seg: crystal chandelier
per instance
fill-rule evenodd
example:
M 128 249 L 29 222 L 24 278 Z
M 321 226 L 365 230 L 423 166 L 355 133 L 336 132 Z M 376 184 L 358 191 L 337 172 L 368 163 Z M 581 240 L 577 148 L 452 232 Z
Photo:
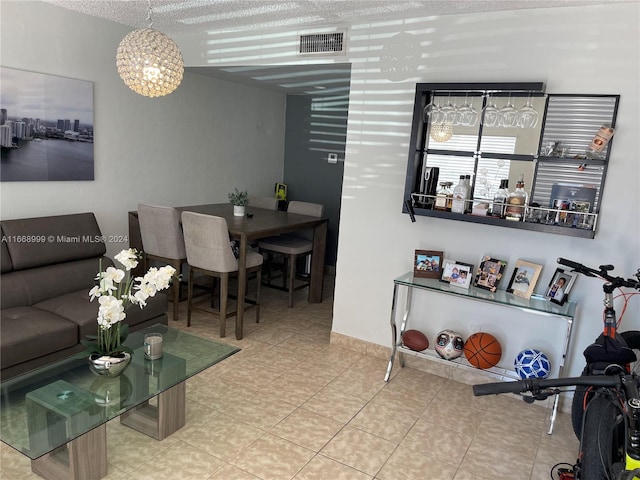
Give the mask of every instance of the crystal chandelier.
M 430 135 L 433 140 L 437 142 L 447 142 L 452 137 L 453 131 L 453 124 L 449 122 L 443 122 L 439 123 L 431 124 Z
M 176 43 L 168 36 L 152 28 L 151 13 L 151 5 L 149 0 L 149 11 L 148 16 L 149 28 L 135 30 L 124 37 L 117 50 L 117 66 L 119 75 L 130 89 L 143 96 L 152 97 L 164 96 L 173 92 L 180 84 L 183 78 L 184 64 L 181 53 Z

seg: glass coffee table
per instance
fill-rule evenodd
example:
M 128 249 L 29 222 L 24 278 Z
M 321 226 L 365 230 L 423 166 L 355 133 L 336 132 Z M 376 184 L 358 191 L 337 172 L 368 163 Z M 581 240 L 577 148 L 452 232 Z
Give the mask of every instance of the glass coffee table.
M 186 385 L 187 379 L 238 352 L 239 348 L 205 339 L 162 325 L 157 325 L 130 334 L 125 343 L 135 351 L 131 363 L 119 377 L 113 378 L 98 377 L 90 371 L 87 358 L 72 357 L 1 382 L 0 440 L 31 458 L 32 471 L 47 479 L 97 480 L 107 475 L 106 422 L 119 416 L 122 423 L 160 441 L 185 425 Z M 163 337 L 163 357 L 152 361 L 144 359 L 143 344 L 144 334 L 153 332 L 161 333 Z

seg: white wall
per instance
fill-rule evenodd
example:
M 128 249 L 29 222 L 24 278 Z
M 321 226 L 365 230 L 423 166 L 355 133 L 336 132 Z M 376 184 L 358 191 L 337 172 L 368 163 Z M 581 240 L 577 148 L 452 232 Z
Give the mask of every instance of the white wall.
M 353 62 L 333 326 L 335 332 L 382 345 L 389 345 L 389 316 L 393 279 L 411 269 L 414 249 L 441 249 L 449 256 L 475 264 L 485 252 L 510 261 L 507 279 L 518 257 L 545 265 L 537 291 L 543 291 L 556 267 L 555 257 L 563 256 L 592 265 L 612 263 L 628 276 L 640 265 L 639 165 L 640 139 L 640 44 L 638 3 L 610 4 L 604 6 L 546 9 L 441 17 L 418 18 L 350 26 L 347 57 L 298 57 L 296 31 L 275 31 L 174 36 L 189 66 L 259 64 Z M 484 81 L 545 81 L 549 92 L 621 94 L 620 111 L 596 240 L 590 240 L 421 217 L 414 225 L 401 211 L 415 82 L 480 82 Z M 57 184 L 2 185 L 2 218 L 84 209 L 98 211 L 100 221 L 111 229 L 124 229 L 124 213 L 139 200 L 152 200 L 156 194 L 169 203 L 223 201 L 228 187 L 262 164 L 234 158 L 233 149 L 217 155 L 226 137 L 239 131 L 228 116 L 242 99 L 224 102 L 233 86 L 193 77 L 185 79 L 185 86 L 165 99 L 148 100 L 122 89 L 113 61 L 117 44 L 128 29 L 40 4 L 2 2 L 2 65 L 96 81 L 96 182 Z M 416 318 L 419 329 L 430 319 L 446 323 L 447 318 L 469 318 L 469 323 L 492 326 L 503 319 L 508 343 L 525 344 L 528 335 L 515 322 L 518 310 L 495 310 L 480 303 L 471 310 L 448 298 L 444 301 L 417 301 Z M 579 278 L 571 295 L 580 305 L 575 327 L 572 373 L 580 372 L 581 351 L 601 329 L 601 292 L 598 281 Z M 262 94 L 246 101 L 257 108 L 241 119 L 255 133 L 255 112 L 281 119 L 281 108 Z M 640 306 L 637 300 L 626 313 L 625 328 L 639 328 Z M 273 131 L 265 130 L 272 142 L 253 151 L 276 152 L 275 142 L 284 138 L 274 121 Z M 186 141 L 166 138 L 175 131 L 187 137 Z M 264 160 L 276 170 L 277 161 L 270 157 Z M 163 129 L 151 128 L 162 117 Z M 259 182 L 261 176 L 253 175 L 246 181 Z M 121 178 L 132 170 L 139 175 Z M 558 336 L 551 327 L 545 335 Z
M 94 82 L 95 182 L 5 182 L 0 184 L 1 218 L 6 219 L 89 211 L 94 211 L 104 235 L 127 235 L 127 211 L 136 209 L 138 201 L 169 205 L 186 205 L 227 202 L 227 194 L 235 186 L 259 195 L 270 194 L 274 183 L 282 180 L 284 160 L 285 95 L 187 73 L 181 86 L 169 96 L 153 99 L 142 97 L 127 88 L 118 75 L 115 63 L 115 53 L 120 41 L 131 28 L 73 12 L 41 2 L 2 2 L 1 7 L 1 66 L 91 81 Z M 125 245 L 108 245 L 110 255 Z
M 347 57 L 297 57 L 296 32 L 211 33 L 207 36 L 187 35 L 178 39 L 189 65 L 269 64 L 352 61 L 352 76 L 336 282 L 333 331 L 381 345 L 389 345 L 389 317 L 393 279 L 411 269 L 414 249 L 443 250 L 448 256 L 477 265 L 482 254 L 490 254 L 508 261 L 507 280 L 518 258 L 545 265 L 536 291 L 543 292 L 556 268 L 555 258 L 563 256 L 592 265 L 614 263 L 621 274 L 630 275 L 640 266 L 639 161 L 640 35 L 638 30 L 640 11 L 639 3 L 609 4 L 605 6 L 545 9 L 440 17 L 417 18 L 349 26 Z M 618 121 L 596 239 L 590 240 L 421 217 L 414 225 L 401 212 L 408 151 L 415 82 L 477 82 L 544 81 L 551 93 L 622 94 Z M 449 297 L 432 301 L 418 300 L 414 310 L 417 328 L 433 331 L 428 322 L 464 327 L 468 323 L 495 330 L 510 351 L 529 342 L 554 345 L 562 335 L 552 327 L 532 335 L 517 321 L 519 310 L 495 309 L 479 303 L 470 308 Z M 599 281 L 579 277 L 571 296 L 580 305 L 574 328 L 571 372 L 580 373 L 582 360 L 581 351 L 600 332 L 602 296 Z M 640 328 L 637 299 L 626 312 L 624 328 Z M 522 319 L 522 323 L 537 322 L 536 317 Z

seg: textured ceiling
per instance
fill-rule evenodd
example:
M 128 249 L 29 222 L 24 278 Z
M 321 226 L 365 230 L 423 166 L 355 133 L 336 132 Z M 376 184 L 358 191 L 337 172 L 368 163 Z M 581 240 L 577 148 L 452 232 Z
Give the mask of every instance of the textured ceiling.
M 149 27 L 148 15 L 151 4 L 153 27 L 167 34 L 281 27 L 299 28 L 325 26 L 347 26 L 351 24 L 377 20 L 412 17 L 419 17 L 492 11 L 587 5 L 610 3 L 612 0 L 274 0 L 149 0 L 115 0 L 41 0 L 49 3 L 82 13 L 99 17 L 136 28 Z
M 253 30 L 261 28 L 282 27 L 299 30 L 311 27 L 347 27 L 354 24 L 402 18 L 424 17 L 494 11 L 590 5 L 640 0 L 41 0 L 47 3 L 130 26 L 134 29 L 148 27 L 150 5 L 153 27 L 169 35 L 178 34 Z M 323 96 L 343 94 L 349 90 L 350 76 L 350 65 L 333 63 L 324 65 L 248 66 L 232 67 L 186 67 L 187 71 L 290 94 Z

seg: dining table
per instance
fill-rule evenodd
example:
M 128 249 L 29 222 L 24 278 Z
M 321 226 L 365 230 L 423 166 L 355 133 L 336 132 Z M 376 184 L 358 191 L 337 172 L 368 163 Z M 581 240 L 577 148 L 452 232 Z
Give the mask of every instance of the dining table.
M 246 256 L 250 243 L 263 238 L 310 229 L 313 229 L 313 247 L 311 255 L 311 262 L 308 297 L 309 303 L 321 303 L 322 299 L 324 268 L 328 226 L 328 218 L 317 217 L 292 213 L 285 211 L 266 209 L 248 206 L 245 215 L 235 217 L 233 207 L 229 202 L 219 204 L 210 204 L 173 207 L 180 212 L 189 211 L 224 218 L 228 226 L 230 239 L 239 241 L 238 272 L 238 288 L 237 299 L 245 298 L 247 284 L 246 263 Z M 137 212 L 133 211 L 129 213 L 129 239 L 130 247 L 142 252 L 143 248 L 138 219 Z M 236 339 L 242 340 L 245 305 L 243 301 L 238 301 L 236 316 Z

